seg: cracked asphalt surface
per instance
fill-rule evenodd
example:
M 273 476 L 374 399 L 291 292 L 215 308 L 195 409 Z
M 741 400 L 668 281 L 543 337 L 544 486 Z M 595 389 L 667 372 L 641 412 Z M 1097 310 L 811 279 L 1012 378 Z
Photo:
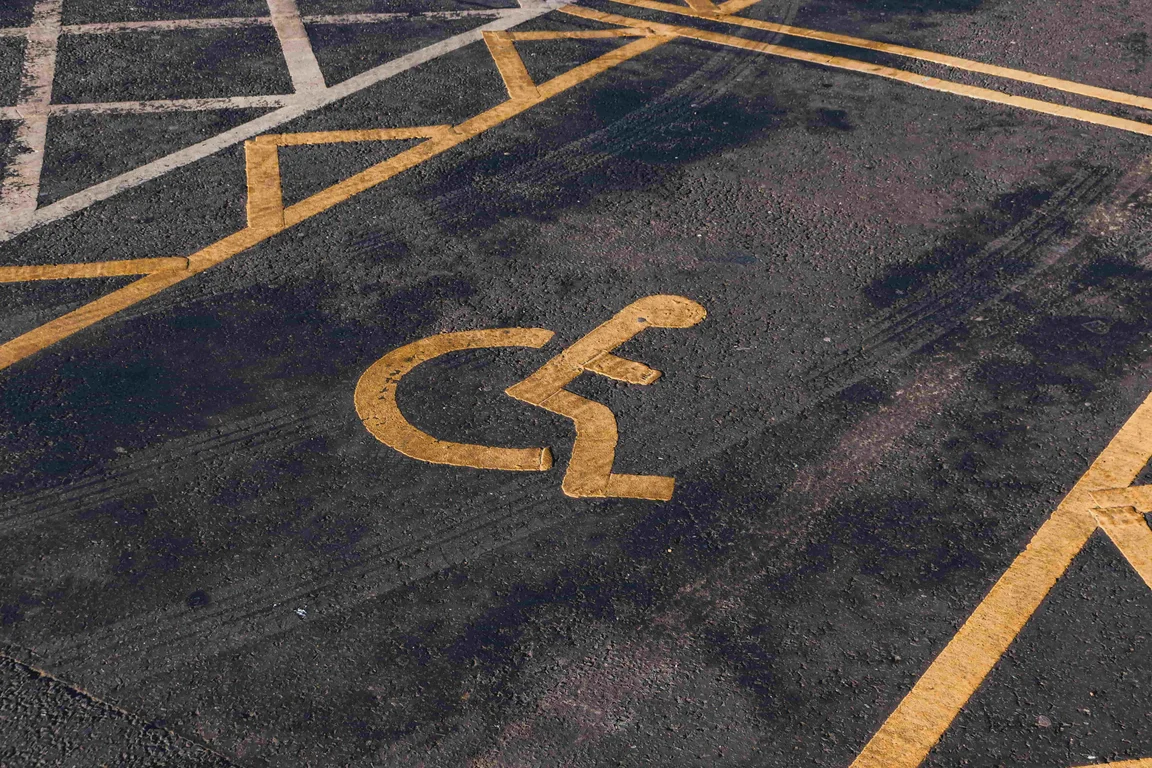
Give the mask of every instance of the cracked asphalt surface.
M 1152 138 L 882 79 L 679 39 L 611 69 L 204 272 L 0 372 L 0 766 L 848 766 L 1152 387 Z M 1152 757 L 1152 591 L 1098 531 L 927 758 L 925 766 L 1076 766 Z M 1138 94 L 1149 93 L 1151 7 L 1122 0 L 764 0 L 739 15 L 926 49 Z M 238 143 L 0 244 L 0 265 L 25 266 L 189 255 L 246 226 L 244 148 Z M 695 328 L 644 331 L 619 351 L 664 373 L 651 387 L 583 375 L 568 388 L 611 407 L 619 423 L 616 471 L 676 476 L 672 501 L 566 498 L 559 485 L 575 437 L 571 422 L 502 393 L 638 297 L 685 295 L 709 311 Z M 58 104 L 290 93 L 291 82 L 271 27 L 62 35 L 55 84 Z M 400 383 L 398 401 L 416 427 L 445 439 L 489 445 L 552 447 L 557 467 L 542 473 L 497 472 L 416 462 L 373 439 L 352 407 L 357 380 L 384 353 L 435 333 L 520 326 L 557 332 L 545 348 L 462 351 L 422 365 Z M 52 115 L 38 200 L 44 206 L 271 111 L 236 107 L 206 111 Z M 508 98 L 489 51 L 476 41 L 288 122 L 278 133 L 457 124 Z M 390 24 L 306 25 L 329 85 L 491 19 L 413 17 Z M 293 203 L 416 144 L 397 141 L 286 147 L 280 153 L 285 203 Z M 130 276 L 1 284 L 3 342 L 133 281 Z M 64 24 L 267 14 L 255 0 L 107 3 L 64 0 Z M 539 84 L 628 41 L 587 39 L 517 43 L 528 74 Z M 302 14 L 475 10 L 510 4 L 297 0 Z M 0 107 L 17 103 L 22 56 L 18 37 L 0 37 Z M 580 4 L 645 20 L 721 29 L 722 23 L 592 0 Z M 604 27 L 551 11 L 513 29 L 585 32 Z M 1044 99 L 1146 121 L 1144 110 L 1044 92 Z M 856 50 L 854 58 L 942 78 L 947 68 Z M 843 47 L 724 27 L 726 33 L 842 56 Z M 949 79 L 1039 98 L 1039 88 L 951 70 Z M 0 26 L 28 24 L 34 2 L 0 6 Z M 12 142 L 13 121 L 0 120 L 0 142 Z

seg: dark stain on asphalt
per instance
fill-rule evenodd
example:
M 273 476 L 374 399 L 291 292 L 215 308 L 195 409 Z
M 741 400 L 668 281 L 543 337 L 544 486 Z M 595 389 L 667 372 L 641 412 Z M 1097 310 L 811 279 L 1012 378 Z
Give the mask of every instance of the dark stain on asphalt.
M 806 123 L 806 129 L 811 133 L 818 134 L 853 131 L 856 127 L 851 123 L 847 111 L 840 109 L 818 108 L 810 113 Z
M 941 275 L 962 269 L 966 262 L 976 255 L 990 242 L 1032 213 L 1052 196 L 1054 186 L 1030 186 L 1000 195 L 982 210 L 969 215 L 949 232 L 945 243 L 929 252 L 916 261 L 895 265 L 868 287 L 866 293 L 878 308 L 888 308 L 927 286 Z
M 1135 31 L 1116 39 L 1133 61 L 1133 72 L 1141 72 L 1152 55 L 1152 48 L 1149 43 L 1148 33 L 1143 31 Z

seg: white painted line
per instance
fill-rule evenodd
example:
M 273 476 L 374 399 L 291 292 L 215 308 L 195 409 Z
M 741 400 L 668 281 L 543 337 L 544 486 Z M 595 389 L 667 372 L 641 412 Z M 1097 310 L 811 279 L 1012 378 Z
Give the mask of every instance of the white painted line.
M 61 24 L 62 0 L 38 0 L 33 10 L 33 22 L 27 30 L 20 98 L 15 110 L 22 119 L 17 128 L 15 139 L 7 149 L 9 154 L 5 177 L 0 185 L 0 220 L 6 228 L 28 226 L 36 210 L 46 141 L 48 114 L 56 63 L 57 47 Z
M 222 29 L 272 25 L 272 18 L 268 16 L 228 17 L 93 23 L 68 25 L 62 26 L 61 33 L 65 35 L 86 35 L 113 34 L 126 32 L 177 31 L 188 29 Z M 519 9 L 485 9 L 481 10 L 458 10 L 409 13 L 398 12 L 302 15 L 301 19 L 306 24 L 353 24 L 386 22 L 399 19 L 403 20 L 424 18 L 451 19 L 474 17 L 497 17 Z M 22 37 L 27 33 L 25 28 L 0 28 L 0 37 Z
M 95 114 L 144 114 L 165 112 L 198 111 L 257 108 L 276 108 L 295 103 L 299 98 L 294 95 L 258 95 L 252 96 L 117 102 L 105 102 L 74 104 L 58 104 L 49 106 L 49 115 L 84 113 Z
M 295 90 L 299 94 L 325 90 L 326 86 L 322 72 L 317 61 L 295 0 L 267 0 L 273 25 L 279 39 Z
M 550 0 L 542 8 L 514 10 L 491 22 L 383 64 L 323 91 L 304 95 L 296 102 L 205 140 L 38 209 L 30 221 L 19 223 L 0 222 L 0 242 L 6 241 L 29 229 L 59 220 L 101 201 L 253 137 L 270 131 L 296 118 L 326 106 L 378 83 L 483 39 L 483 32 L 506 30 L 567 4 L 562 0 Z
M 416 13 L 368 13 L 315 15 L 303 16 L 303 22 L 310 24 L 341 24 L 374 23 L 385 22 L 395 20 L 412 20 L 424 18 L 447 19 L 456 19 L 474 17 L 500 17 L 518 9 L 487 9 L 485 10 L 436 11 Z
M 70 35 L 102 34 L 140 31 L 172 31 L 188 29 L 237 28 L 253 26 L 266 26 L 272 23 L 271 17 L 223 17 L 212 18 L 96 23 L 63 26 L 62 33 Z
M 0 107 L 0 120 L 7 120 L 11 121 L 20 120 L 21 117 L 18 111 L 15 107 Z

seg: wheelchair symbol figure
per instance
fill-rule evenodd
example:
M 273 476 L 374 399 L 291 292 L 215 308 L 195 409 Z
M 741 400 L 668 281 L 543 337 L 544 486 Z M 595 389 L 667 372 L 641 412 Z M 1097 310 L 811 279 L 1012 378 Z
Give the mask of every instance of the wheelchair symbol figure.
M 615 416 L 607 406 L 563 389 L 585 371 L 629 383 L 647 385 L 656 381 L 662 373 L 648 366 L 613 354 L 613 350 L 647 328 L 689 328 L 701 322 L 707 314 L 700 304 L 680 296 L 654 295 L 635 301 L 557 355 L 524 380 L 504 390 L 510 396 L 568 418 L 575 423 L 576 437 L 561 490 L 570 497 L 618 497 L 667 501 L 673 496 L 674 478 L 661 476 L 612 473 L 618 434 Z M 553 331 L 536 328 L 506 328 L 447 333 L 422 339 L 388 353 L 369 368 L 360 378 L 355 391 L 355 409 L 368 430 L 380 441 L 409 457 L 432 463 L 511 471 L 546 471 L 553 465 L 550 448 L 508 448 L 451 442 L 430 436 L 410 424 L 397 405 L 396 394 L 400 380 L 420 364 L 450 352 L 470 349 L 519 346 L 539 349 L 553 337 Z

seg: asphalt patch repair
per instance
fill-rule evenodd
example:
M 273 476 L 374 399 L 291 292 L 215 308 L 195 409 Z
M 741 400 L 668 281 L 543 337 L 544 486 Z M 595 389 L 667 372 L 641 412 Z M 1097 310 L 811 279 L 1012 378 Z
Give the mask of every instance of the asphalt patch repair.
M 32 37 L 6 157 L 0 271 L 7 303 L 2 347 L 0 762 L 11 765 L 493 765 L 1142 766 L 1152 754 L 1145 714 L 1152 550 L 1147 488 L 1152 167 L 1133 59 L 1084 58 L 1049 25 L 1080 23 L 1088 48 L 1132 36 L 1134 11 L 1059 3 L 1029 31 L 1021 3 L 590 3 L 566 8 L 436 7 L 431 47 L 362 56 L 352 33 L 388 26 L 389 10 L 365 3 L 273 4 L 225 18 L 186 2 L 121 19 L 43 0 L 2 39 Z M 182 31 L 183 19 L 203 16 L 221 40 L 253 28 L 264 45 L 185 73 L 191 91 L 122 93 L 115 66 L 94 68 L 86 92 L 121 101 L 84 102 L 76 57 L 55 61 L 72 72 L 45 79 L 43 46 L 75 51 L 131 29 Z M 92 136 L 85 156 L 132 159 L 69 169 L 53 120 Z M 336 69 L 300 42 L 312 24 L 337 25 L 346 57 Z M 201 89 L 221 73 L 234 72 L 240 91 Z M 146 153 L 124 114 L 159 137 Z

